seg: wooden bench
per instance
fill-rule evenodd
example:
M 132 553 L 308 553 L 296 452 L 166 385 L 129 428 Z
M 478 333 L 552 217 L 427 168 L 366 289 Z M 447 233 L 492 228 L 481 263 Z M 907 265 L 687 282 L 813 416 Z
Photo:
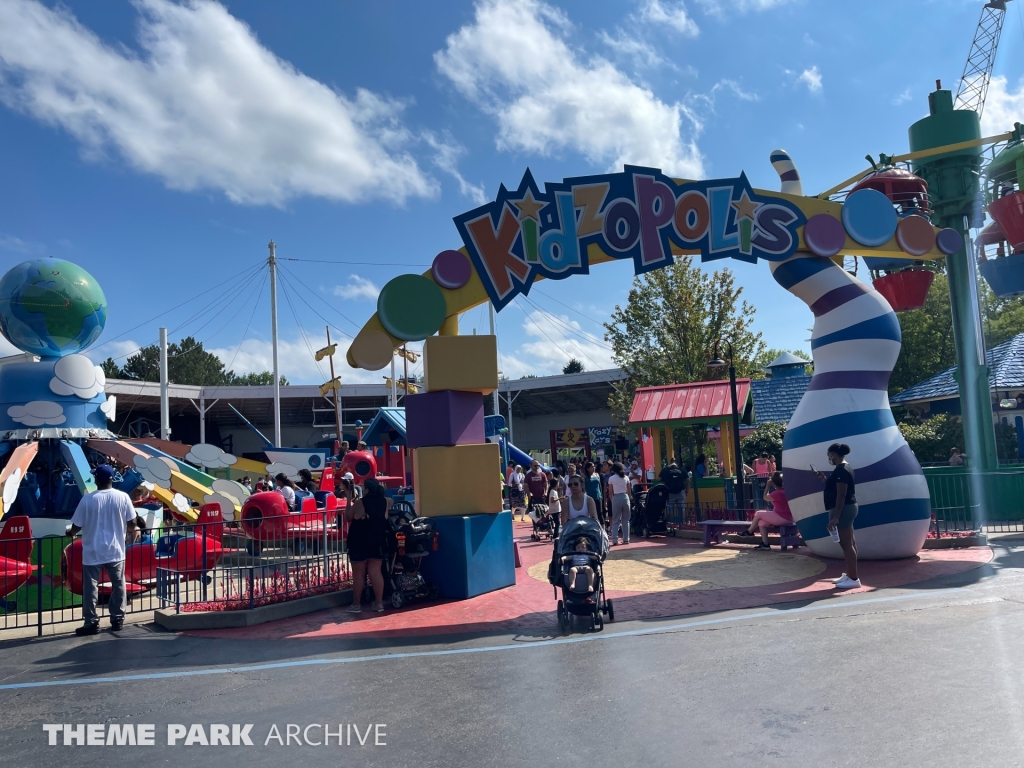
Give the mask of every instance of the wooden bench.
M 721 535 L 729 533 L 741 534 L 749 530 L 750 522 L 746 521 L 706 520 L 699 523 L 703 528 L 703 546 L 708 546 L 721 543 Z M 803 543 L 796 523 L 792 523 L 781 526 L 773 526 L 768 530 L 777 529 L 779 534 L 781 550 L 785 550 L 791 546 L 795 549 Z

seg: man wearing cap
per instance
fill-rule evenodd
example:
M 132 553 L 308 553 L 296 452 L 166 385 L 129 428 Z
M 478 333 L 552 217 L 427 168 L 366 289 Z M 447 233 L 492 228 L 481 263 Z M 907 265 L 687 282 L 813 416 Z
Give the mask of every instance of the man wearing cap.
M 112 488 L 114 470 L 106 464 L 97 467 L 93 472 L 97 488 L 95 492 L 86 494 L 80 501 L 72 518 L 69 530 L 71 537 L 82 531 L 83 594 L 83 626 L 75 630 L 78 636 L 94 635 L 98 633 L 99 618 L 97 613 L 98 583 L 105 570 L 112 590 L 108 606 L 111 630 L 118 631 L 122 628 L 126 607 L 126 594 L 124 578 L 125 544 L 127 534 L 134 536 L 135 529 L 145 532 L 145 522 L 137 513 L 128 494 Z

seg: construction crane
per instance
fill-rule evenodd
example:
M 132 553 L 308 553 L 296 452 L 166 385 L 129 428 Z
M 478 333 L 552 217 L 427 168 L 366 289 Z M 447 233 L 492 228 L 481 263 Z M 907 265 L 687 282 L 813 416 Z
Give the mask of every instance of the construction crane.
M 1006 3 L 1011 0 L 989 0 L 982 9 L 980 18 L 956 95 L 955 108 L 974 111 L 980 116 L 983 111 L 1006 11 Z

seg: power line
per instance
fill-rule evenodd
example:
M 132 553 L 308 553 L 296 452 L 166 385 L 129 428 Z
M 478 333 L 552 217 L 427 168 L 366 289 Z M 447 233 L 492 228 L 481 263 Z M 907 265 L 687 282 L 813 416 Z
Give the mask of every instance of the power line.
M 360 325 L 353 321 L 332 305 L 327 302 L 315 292 L 312 292 L 314 296 L 326 306 L 340 316 L 347 322 L 357 329 L 361 329 Z M 301 279 L 290 271 L 282 269 L 282 272 L 287 271 L 287 274 L 297 280 Z M 344 332 L 339 330 L 339 331 L 350 337 L 350 335 Z M 308 302 L 304 302 L 308 305 Z M 332 327 L 334 327 L 332 323 Z
M 231 371 L 235 360 L 239 351 L 247 336 L 256 312 L 260 304 L 269 273 L 265 273 L 254 304 L 253 309 L 246 327 L 241 339 L 231 359 L 230 363 L 226 366 L 226 370 Z
M 290 278 L 286 280 L 282 274 L 282 283 L 287 283 L 289 287 L 296 295 L 298 300 L 302 301 L 309 310 L 322 320 L 331 328 L 335 330 L 344 338 L 351 340 L 355 337 L 343 330 L 322 315 L 303 298 L 303 293 L 297 290 L 290 281 Z
M 315 358 L 315 352 L 306 335 L 290 297 L 291 290 L 287 284 L 287 282 L 282 280 L 282 292 L 291 311 L 301 336 L 322 379 L 326 380 L 326 377 L 319 363 Z
M 390 266 L 424 268 L 431 267 L 430 263 L 421 263 L 417 264 L 390 262 L 372 261 L 327 260 L 306 259 L 294 258 L 286 258 L 278 257 L 278 261 L 289 261 L 298 262 L 343 265 L 378 266 Z
M 156 320 L 173 311 L 177 310 L 225 284 L 233 280 L 237 280 L 240 275 L 236 274 L 231 277 L 215 285 L 190 299 L 183 302 L 179 302 L 163 312 L 144 321 L 138 325 L 118 335 L 112 337 L 92 349 L 94 351 Z M 242 272 L 241 275 L 245 275 L 250 271 L 257 271 L 266 261 L 261 261 L 260 263 Z
M 567 354 L 564 349 L 553 340 L 539 324 L 535 319 L 530 316 L 517 300 L 515 304 L 526 317 L 528 321 L 532 322 L 534 325 L 549 342 L 564 355 Z M 571 343 L 575 343 L 579 348 L 581 356 L 586 357 L 590 364 L 596 368 L 600 368 L 594 362 L 582 349 L 579 344 L 569 339 L 565 339 Z M 571 359 L 576 355 L 568 355 Z
M 520 297 L 536 310 L 546 316 L 559 326 L 580 337 L 584 340 L 610 351 L 614 351 L 614 349 L 604 341 L 570 325 L 557 316 L 537 305 L 525 296 Z

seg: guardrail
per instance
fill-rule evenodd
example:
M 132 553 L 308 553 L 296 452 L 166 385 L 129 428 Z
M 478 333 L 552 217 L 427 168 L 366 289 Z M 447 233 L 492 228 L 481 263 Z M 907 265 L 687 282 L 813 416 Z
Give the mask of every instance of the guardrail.
M 187 525 L 171 525 L 126 548 L 125 575 L 127 598 L 126 615 L 150 612 L 171 606 L 177 611 L 244 609 L 338 590 L 350 584 L 351 574 L 345 546 L 345 525 L 339 529 L 335 511 L 315 511 L 234 523 L 213 522 Z M 0 541 L 0 554 L 23 565 L 9 563 L 0 584 L 13 589 L 0 598 L 0 631 L 35 627 L 41 637 L 46 626 L 82 621 L 82 569 L 80 540 L 62 536 Z M 110 586 L 100 581 L 100 614 L 109 598 Z

